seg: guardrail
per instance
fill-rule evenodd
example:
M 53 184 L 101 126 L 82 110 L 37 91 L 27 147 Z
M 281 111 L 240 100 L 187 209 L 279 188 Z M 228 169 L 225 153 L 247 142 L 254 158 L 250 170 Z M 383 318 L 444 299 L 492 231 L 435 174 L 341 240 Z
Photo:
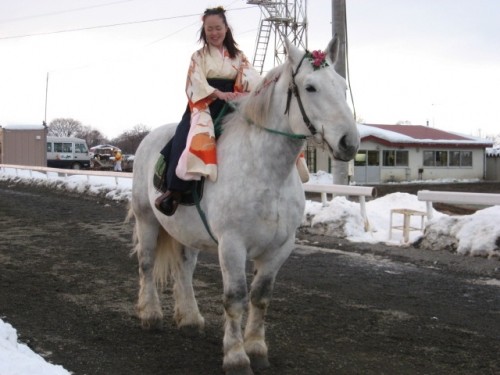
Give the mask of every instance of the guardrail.
M 363 218 L 365 231 L 369 231 L 370 227 L 366 212 L 366 197 L 376 198 L 377 193 L 374 187 L 343 185 L 337 185 L 311 184 L 307 183 L 303 185 L 305 192 L 316 193 L 321 193 L 321 198 L 324 205 L 327 201 L 327 194 L 331 194 L 334 196 L 357 196 L 359 199 L 361 214 Z
M 459 192 L 439 191 L 422 190 L 417 193 L 418 200 L 426 202 L 427 213 L 427 217 L 429 220 L 433 218 L 432 209 L 432 203 L 436 202 L 454 204 L 467 204 L 489 206 L 500 205 L 500 194 L 480 193 Z
M 49 173 L 56 173 L 60 177 L 67 177 L 70 175 L 83 175 L 87 176 L 87 182 L 90 182 L 90 176 L 99 176 L 114 177 L 116 186 L 118 183 L 118 178 L 131 178 L 134 173 L 126 172 L 103 171 L 85 170 L 65 169 L 44 167 L 36 166 L 24 166 L 18 165 L 0 164 L 0 170 L 4 171 L 4 170 L 9 168 L 15 170 L 17 176 L 19 176 L 19 170 L 25 170 L 29 171 L 30 177 L 33 177 L 32 172 L 39 172 L 44 173 L 49 179 Z
M 372 187 L 368 187 L 344 185 L 336 185 L 312 184 L 308 183 L 303 185 L 305 192 L 316 193 L 320 193 L 323 204 L 327 203 L 327 194 L 331 194 L 334 196 L 357 196 L 359 199 L 361 215 L 364 221 L 365 232 L 369 230 L 369 223 L 366 212 L 366 197 L 376 197 L 376 189 Z M 133 173 L 125 172 L 102 171 L 84 170 L 62 169 L 45 167 L 12 165 L 4 164 L 0 164 L 0 170 L 4 172 L 8 168 L 16 170 L 16 176 L 19 176 L 19 170 L 28 170 L 30 177 L 33 177 L 32 172 L 40 172 L 45 174 L 49 180 L 49 173 L 56 173 L 60 177 L 67 177 L 71 175 L 86 175 L 89 183 L 91 176 L 98 176 L 115 177 L 115 184 L 118 185 L 118 178 L 132 178 Z

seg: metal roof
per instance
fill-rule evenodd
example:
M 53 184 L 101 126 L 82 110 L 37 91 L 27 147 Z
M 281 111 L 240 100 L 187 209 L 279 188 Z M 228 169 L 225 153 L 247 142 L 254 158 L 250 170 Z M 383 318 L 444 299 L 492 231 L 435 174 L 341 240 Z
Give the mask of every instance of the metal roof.
M 422 125 L 395 125 L 373 124 L 358 124 L 358 127 L 362 141 L 372 141 L 383 144 L 387 146 L 400 147 L 441 147 L 456 148 L 460 147 L 477 148 L 484 148 L 493 146 L 493 142 L 489 140 L 446 131 Z

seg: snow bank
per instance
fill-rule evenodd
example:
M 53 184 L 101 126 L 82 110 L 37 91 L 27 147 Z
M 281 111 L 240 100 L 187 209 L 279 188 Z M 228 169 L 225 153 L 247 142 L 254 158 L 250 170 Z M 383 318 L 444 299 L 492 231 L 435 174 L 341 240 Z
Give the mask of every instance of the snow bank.
M 406 193 L 393 193 L 367 202 L 366 206 L 369 231 L 365 231 L 365 225 L 361 212 L 359 203 L 351 201 L 343 197 L 337 197 L 324 204 L 308 200 L 300 230 L 305 233 L 345 238 L 353 242 L 384 243 L 391 245 L 405 245 L 402 240 L 402 230 L 393 230 L 390 237 L 390 225 L 391 209 L 403 208 L 426 212 L 425 202 L 418 201 L 417 196 Z M 423 234 L 419 231 L 410 231 L 410 242 L 415 243 L 421 248 L 435 250 L 446 249 L 459 254 L 495 258 L 500 258 L 500 206 L 494 206 L 466 216 L 450 216 L 434 211 L 433 220 L 427 223 Z M 115 177 L 75 175 L 64 177 L 51 172 L 47 175 L 35 171 L 23 170 L 14 171 L 7 168 L 0 176 L 0 180 L 33 184 L 83 194 L 89 194 L 116 201 L 129 201 L 131 197 L 132 179 L 126 177 L 115 179 Z M 331 184 L 333 180 L 332 175 L 324 172 L 319 172 L 311 175 L 310 184 Z M 399 226 L 403 225 L 403 215 L 393 214 L 393 225 Z M 412 217 L 411 227 L 420 227 L 420 217 Z
M 5 375 L 18 375 L 25 374 L 48 375 L 69 375 L 70 373 L 61 366 L 48 363 L 42 357 L 35 353 L 27 346 L 17 342 L 17 332 L 11 325 L 0 320 L 0 374 Z

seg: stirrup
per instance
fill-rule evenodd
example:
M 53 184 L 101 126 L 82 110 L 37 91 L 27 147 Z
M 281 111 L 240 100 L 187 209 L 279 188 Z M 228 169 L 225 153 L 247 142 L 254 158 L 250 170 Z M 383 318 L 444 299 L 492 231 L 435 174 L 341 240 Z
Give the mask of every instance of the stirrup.
M 155 203 L 155 207 L 161 212 L 167 216 L 171 216 L 175 213 L 180 201 L 181 193 L 177 192 L 168 191 L 156 198 Z

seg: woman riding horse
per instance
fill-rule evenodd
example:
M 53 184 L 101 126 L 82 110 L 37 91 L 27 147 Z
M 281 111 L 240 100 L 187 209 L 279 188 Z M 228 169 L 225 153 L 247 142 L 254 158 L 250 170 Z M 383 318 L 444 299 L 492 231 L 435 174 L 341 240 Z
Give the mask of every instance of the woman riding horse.
M 154 205 L 165 215 L 170 216 L 174 214 L 181 199 L 181 193 L 192 189 L 192 181 L 206 177 L 215 182 L 217 178 L 216 144 L 213 119 L 217 118 L 227 101 L 231 101 L 249 92 L 260 81 L 260 77 L 242 51 L 238 49 L 227 21 L 223 7 L 206 9 L 202 17 L 203 25 L 201 29 L 199 41 L 203 42 L 204 46 L 192 55 L 187 79 L 186 92 L 188 99 L 188 106 L 172 140 L 165 147 L 161 152 L 168 164 L 165 181 L 166 185 L 166 192 L 157 198 Z

